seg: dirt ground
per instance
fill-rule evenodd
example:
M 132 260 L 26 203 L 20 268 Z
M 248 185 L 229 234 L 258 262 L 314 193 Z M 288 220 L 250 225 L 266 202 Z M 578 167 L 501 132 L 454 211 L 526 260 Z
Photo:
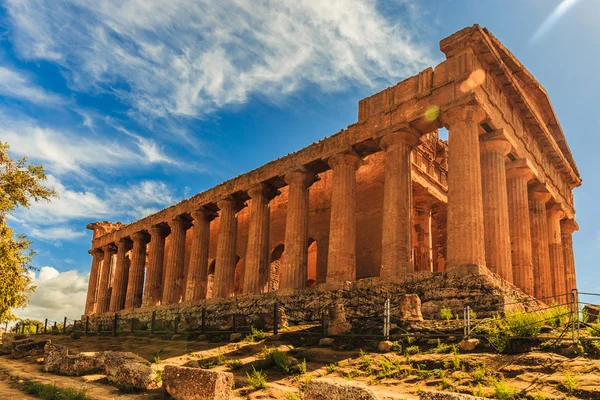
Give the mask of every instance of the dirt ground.
M 230 371 L 235 375 L 235 399 L 284 399 L 289 391 L 300 396 L 303 387 L 313 378 L 326 376 L 334 379 L 359 381 L 368 385 L 384 400 L 401 399 L 414 400 L 422 390 L 446 390 L 499 398 L 512 391 L 512 396 L 506 398 L 538 400 L 549 399 L 600 399 L 600 361 L 582 357 L 568 358 L 552 352 L 535 352 L 513 355 L 504 355 L 487 352 L 461 354 L 453 352 L 450 346 L 440 346 L 434 343 L 404 344 L 402 349 L 384 354 L 375 351 L 376 342 L 336 342 L 333 347 L 318 347 L 315 340 L 283 337 L 266 339 L 258 343 L 215 343 L 186 340 L 183 336 L 171 339 L 126 336 L 91 336 L 75 340 L 62 336 L 38 337 L 51 339 L 53 343 L 66 345 L 75 351 L 88 352 L 107 350 L 131 351 L 153 362 L 153 369 L 162 370 L 166 364 L 181 365 L 194 359 L 203 363 L 219 360 L 225 365 L 214 366 L 217 370 Z M 127 398 L 132 399 L 168 399 L 163 389 L 141 394 L 122 394 L 101 375 L 90 375 L 83 377 L 71 377 L 52 375 L 41 371 L 40 359 L 13 360 L 7 356 L 1 356 L 0 366 L 9 376 L 26 378 L 63 387 L 82 388 L 88 396 L 97 399 Z M 264 357 L 265 347 L 282 349 L 298 359 L 306 359 L 306 374 L 288 375 L 276 367 L 265 368 L 268 384 L 265 389 L 254 390 L 249 386 L 246 373 Z M 5 381 L 0 380 L 0 390 L 17 398 L 29 398 L 9 388 Z M 241 368 L 232 370 L 226 365 L 229 360 L 241 360 Z

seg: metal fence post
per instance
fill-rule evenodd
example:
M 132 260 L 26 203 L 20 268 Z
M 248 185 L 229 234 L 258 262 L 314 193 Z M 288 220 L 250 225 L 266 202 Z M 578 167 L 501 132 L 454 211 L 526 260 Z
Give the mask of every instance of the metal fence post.
M 133 333 L 134 331 L 134 320 L 135 319 L 131 318 L 130 323 L 130 332 Z
M 205 333 L 206 323 L 206 308 L 204 307 L 202 308 L 201 319 L 201 333 L 203 334 Z
M 237 313 L 234 313 L 233 316 L 233 322 L 232 327 L 233 333 L 237 333 Z
M 383 333 L 384 337 L 385 340 L 389 340 L 390 332 L 390 300 L 389 298 L 385 300 L 384 307 L 384 329 Z
M 571 292 L 571 325 L 572 341 L 575 342 L 575 333 L 576 315 L 576 311 L 575 292 L 573 289 Z M 579 319 L 577 315 L 577 320 Z
M 573 289 L 572 290 L 573 295 L 575 298 L 576 309 L 577 317 L 577 340 L 581 339 L 580 338 L 580 320 L 579 305 L 578 290 L 579 289 L 575 288 Z
M 322 332 L 322 336 L 325 337 L 327 336 L 327 317 L 325 312 L 323 312 L 321 318 Z
M 274 304 L 273 317 L 273 333 L 274 335 L 278 335 L 279 314 L 278 308 L 278 303 L 277 300 Z
M 63 334 L 67 335 L 66 334 L 67 318 L 68 317 L 64 317 L 63 330 Z
M 115 334 L 116 336 L 117 330 L 118 318 L 118 314 L 116 314 L 114 315 L 113 324 L 113 334 Z
M 151 322 L 151 333 L 154 333 L 155 331 L 156 314 L 156 310 L 155 309 L 152 313 Z
M 178 315 L 177 315 L 174 320 L 174 334 L 177 334 L 178 333 L 179 317 Z
M 48 320 L 46 317 L 44 325 L 44 334 L 47 334 L 47 328 Z
M 58 332 L 57 323 L 58 322 L 54 321 L 53 329 L 53 333 L 57 333 Z
M 23 323 L 21 329 L 21 333 L 24 334 L 25 327 L 25 323 Z
M 37 335 L 39 332 L 39 324 L 36 324 L 36 330 L 35 334 Z

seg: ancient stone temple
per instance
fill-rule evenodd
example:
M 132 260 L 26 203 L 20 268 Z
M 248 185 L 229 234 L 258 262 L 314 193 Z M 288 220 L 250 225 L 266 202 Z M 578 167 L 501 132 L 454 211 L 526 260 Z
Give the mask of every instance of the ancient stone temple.
M 85 314 L 101 314 L 207 302 L 300 291 L 340 289 L 372 278 L 376 282 L 404 282 L 410 277 L 445 279 L 453 275 L 494 277 L 494 284 L 550 302 L 576 287 L 572 235 L 576 228 L 572 189 L 582 184 L 579 173 L 545 90 L 527 70 L 488 30 L 475 25 L 441 40 L 440 48 L 447 58 L 443 62 L 359 102 L 357 122 L 327 138 L 128 225 L 99 222 L 88 225 L 94 232 L 90 253 L 93 257 Z M 448 129 L 448 141 L 438 138 L 440 128 Z

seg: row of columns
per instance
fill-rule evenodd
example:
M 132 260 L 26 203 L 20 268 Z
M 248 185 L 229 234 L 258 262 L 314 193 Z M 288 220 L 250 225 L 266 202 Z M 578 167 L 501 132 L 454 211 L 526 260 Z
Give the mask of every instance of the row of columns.
M 546 212 L 547 193 L 527 189 L 532 174 L 518 162 L 504 165 L 511 145 L 498 133 L 479 136 L 479 124 L 486 115 L 478 106 L 460 106 L 447 111 L 441 116 L 449 131 L 448 170 L 447 269 L 465 265 L 485 265 L 526 292 L 541 297 L 558 293 L 574 282 L 574 270 L 565 275 L 565 260 L 572 261 L 572 247 L 561 226 L 560 211 Z M 186 232 L 191 226 L 181 215 L 169 221 L 171 239 L 167 261 L 163 269 L 166 229 L 163 225 L 152 226 L 147 233 L 140 232 L 94 253 L 86 313 L 93 303 L 89 293 L 97 293 L 96 312 L 117 311 L 121 309 L 204 299 L 206 294 L 209 235 L 209 225 L 215 214 L 203 207 L 190 213 L 193 220 L 191 253 L 188 270 L 184 270 Z M 379 144 L 385 152 L 381 276 L 398 277 L 415 270 L 413 255 L 413 209 L 411 167 L 411 151 L 419 142 L 420 133 L 406 125 L 383 136 Z M 362 159 L 350 149 L 327 160 L 333 172 L 330 224 L 326 282 L 331 283 L 356 280 L 356 173 Z M 315 175 L 304 167 L 285 175 L 284 180 L 290 186 L 285 233 L 285 250 L 280 289 L 304 287 L 307 278 L 308 246 L 309 189 L 315 179 Z M 248 190 L 251 204 L 247 251 L 243 278 L 243 293 L 252 294 L 266 291 L 269 273 L 269 201 L 279 193 L 265 182 Z M 237 213 L 244 205 L 231 195 L 217 201 L 220 219 L 216 252 L 213 297 L 224 298 L 234 295 L 237 230 Z M 110 260 L 116 248 L 117 256 L 113 292 L 109 294 Z M 142 288 L 145 253 L 148 240 L 150 248 L 145 284 Z M 133 245 L 131 266 L 125 264 L 125 252 Z M 100 252 L 104 260 L 100 268 Z

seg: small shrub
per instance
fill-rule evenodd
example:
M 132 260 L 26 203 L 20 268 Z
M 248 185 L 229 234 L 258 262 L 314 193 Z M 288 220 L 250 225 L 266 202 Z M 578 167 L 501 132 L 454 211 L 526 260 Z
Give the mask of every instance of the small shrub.
M 483 397 L 485 396 L 485 393 L 481 384 L 482 383 L 478 383 L 475 389 L 473 389 L 472 393 L 474 396 Z
M 155 354 L 153 357 L 153 358 L 152 362 L 156 364 L 160 364 L 161 360 L 160 356 L 159 354 Z
M 256 390 L 266 388 L 267 384 L 267 376 L 262 371 L 258 371 L 253 367 L 252 366 L 253 371 L 249 375 L 247 372 L 247 380 L 249 385 Z
M 380 365 L 380 369 L 378 373 L 378 377 L 381 378 L 386 378 L 392 376 L 394 372 L 394 365 L 389 359 L 385 358 L 385 359 L 381 360 L 379 364 Z
M 445 320 L 448 321 L 454 317 L 454 316 L 451 309 L 446 307 L 443 307 L 440 311 L 440 317 Z
M 446 376 L 445 371 L 441 371 L 440 376 L 441 381 L 440 384 L 440 388 L 443 390 L 453 390 L 454 388 L 452 384 L 450 382 L 449 378 Z
M 531 400 L 546 400 L 549 398 L 543 392 L 539 391 L 537 391 L 537 392 L 531 395 Z
M 287 392 L 285 395 L 285 400 L 301 400 L 301 397 L 296 394 L 292 392 Z
M 533 338 L 539 336 L 543 323 L 543 317 L 535 313 L 513 312 L 509 312 L 502 318 L 496 315 L 492 320 L 488 329 L 488 340 L 493 347 L 499 352 L 504 352 L 510 344 L 511 337 L 529 337 Z
M 452 352 L 454 350 L 455 346 L 450 344 L 442 343 L 440 339 L 437 339 L 437 347 L 433 349 L 432 350 L 433 353 L 441 354 L 448 353 Z
M 266 338 L 266 334 L 261 330 L 256 329 L 253 327 L 251 327 L 251 332 L 247 335 L 245 339 L 247 342 L 254 343 L 259 342 L 265 339 Z
M 362 350 L 361 349 L 359 354 L 361 359 L 360 364 L 360 368 L 363 370 L 369 370 L 373 362 L 370 356 Z
M 473 373 L 473 378 L 474 382 L 479 383 L 483 382 L 488 376 L 489 375 L 487 369 L 483 366 L 481 365 L 476 367 Z
M 300 390 L 302 393 L 306 391 L 310 382 L 315 378 L 311 375 L 307 375 L 304 379 L 300 386 Z
M 273 350 L 268 350 L 264 356 L 266 363 L 270 366 L 276 366 L 288 374 L 302 374 L 306 372 L 306 361 L 301 362 L 297 362 L 285 352 L 278 349 L 271 349 Z M 263 352 L 266 350 L 266 346 Z
M 476 320 L 477 318 L 477 314 L 474 309 L 469 309 L 469 313 L 471 321 L 472 320 Z
M 227 362 L 227 366 L 232 370 L 236 370 L 240 369 L 243 365 L 243 363 L 239 360 L 230 360 Z
M 575 375 L 573 375 L 569 372 L 566 372 L 562 382 L 562 386 L 568 393 L 572 393 L 574 391 L 578 388 L 578 381 Z
M 399 341 L 394 341 L 392 344 L 391 349 L 392 351 L 397 352 L 402 352 L 402 343 Z
M 82 332 L 79 330 L 73 330 L 70 335 L 71 339 L 80 339 L 82 335 Z
M 405 349 L 405 354 L 414 355 L 419 353 L 420 351 L 419 347 L 416 345 L 412 345 L 414 346 L 410 346 Z
M 162 376 L 163 372 L 164 371 L 160 370 L 156 372 L 156 377 L 154 378 L 154 382 L 158 383 L 162 382 Z
M 461 361 L 460 357 L 458 353 L 455 348 L 455 350 L 453 354 L 452 363 L 455 371 L 461 369 Z
M 508 384 L 503 380 L 497 380 L 493 382 L 493 392 L 492 396 L 499 400 L 510 400 L 515 399 L 517 393 L 516 389 Z
M 335 372 L 339 364 L 336 362 L 334 363 L 330 363 L 332 364 L 327 365 L 326 369 L 328 374 Z

